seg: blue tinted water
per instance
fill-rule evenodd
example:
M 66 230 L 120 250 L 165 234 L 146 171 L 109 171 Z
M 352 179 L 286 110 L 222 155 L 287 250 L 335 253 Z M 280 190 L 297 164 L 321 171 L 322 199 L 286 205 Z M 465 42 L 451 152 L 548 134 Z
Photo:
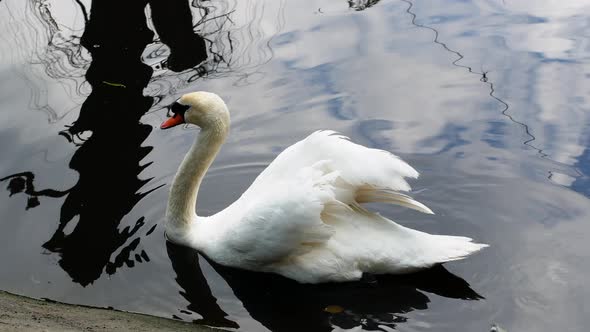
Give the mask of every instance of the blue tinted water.
M 496 322 L 509 331 L 582 331 L 590 322 L 588 312 L 590 259 L 586 240 L 590 235 L 590 108 L 589 0 L 570 3 L 551 1 L 438 0 L 429 2 L 332 0 L 243 2 L 228 0 L 193 2 L 175 1 L 128 5 L 113 1 L 4 0 L 0 2 L 0 177 L 5 190 L 0 196 L 0 289 L 30 296 L 145 313 L 245 331 L 326 331 L 351 328 L 411 331 L 484 331 Z M 465 235 L 492 246 L 478 255 L 418 275 L 382 280 L 377 284 L 301 286 L 276 277 L 227 269 L 209 263 L 193 251 L 166 243 L 161 226 L 169 185 L 178 164 L 194 138 L 195 128 L 162 131 L 157 128 L 166 117 L 166 105 L 192 90 L 211 90 L 225 98 L 232 114 L 232 133 L 203 183 L 198 204 L 199 214 L 214 214 L 235 200 L 277 153 L 316 129 L 337 129 L 358 143 L 395 152 L 421 172 L 420 179 L 412 182 L 414 196 L 437 212 L 433 217 L 389 206 L 374 206 L 383 214 L 410 227 L 434 233 Z

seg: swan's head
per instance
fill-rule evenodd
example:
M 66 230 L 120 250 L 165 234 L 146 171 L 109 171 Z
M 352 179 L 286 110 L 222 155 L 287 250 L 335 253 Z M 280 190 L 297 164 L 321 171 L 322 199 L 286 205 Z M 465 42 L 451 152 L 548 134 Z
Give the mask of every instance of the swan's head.
M 230 117 L 228 109 L 225 103 L 217 94 L 209 92 L 200 91 L 183 95 L 180 99 L 171 105 L 170 109 L 173 115 L 161 124 L 161 129 L 167 129 L 183 123 L 189 123 L 194 124 L 204 129 L 213 129 L 225 132 L 229 129 L 230 121 Z

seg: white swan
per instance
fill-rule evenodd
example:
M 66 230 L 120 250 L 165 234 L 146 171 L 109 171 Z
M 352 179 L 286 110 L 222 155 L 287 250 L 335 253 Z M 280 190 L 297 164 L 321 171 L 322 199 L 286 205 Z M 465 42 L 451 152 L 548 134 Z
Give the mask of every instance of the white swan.
M 332 131 L 318 131 L 284 150 L 256 179 L 247 191 L 236 201 L 224 210 L 212 216 L 206 217 L 196 216 L 195 209 L 198 189 L 205 174 L 228 134 L 231 117 L 223 100 L 215 94 L 207 92 L 194 92 L 182 96 L 172 107 L 174 115 L 162 124 L 161 128 L 166 129 L 185 122 L 200 126 L 201 130 L 196 141 L 190 149 L 179 168 L 172 184 L 166 214 L 166 234 L 171 241 L 197 249 L 211 259 L 223 265 L 256 271 L 273 272 L 303 283 L 337 282 L 359 280 L 364 272 L 375 274 L 400 274 L 430 267 L 436 264 L 461 259 L 488 246 L 472 242 L 471 238 L 429 234 L 404 227 L 378 214 L 368 211 L 359 204 L 369 202 L 384 202 L 400 205 L 426 213 L 433 213 L 426 206 L 399 192 L 411 189 L 403 177 L 417 178 L 418 172 L 392 153 L 358 145 Z

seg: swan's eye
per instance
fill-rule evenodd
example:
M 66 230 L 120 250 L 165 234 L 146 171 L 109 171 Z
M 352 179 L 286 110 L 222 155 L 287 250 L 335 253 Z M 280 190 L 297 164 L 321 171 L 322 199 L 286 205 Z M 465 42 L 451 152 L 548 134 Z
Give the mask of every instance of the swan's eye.
M 185 123 L 184 117 L 186 112 L 190 107 L 190 106 L 183 105 L 177 102 L 176 102 L 169 106 L 172 116 L 162 123 L 160 127 L 162 129 L 167 129 L 176 126 L 180 124 Z
M 175 102 L 170 106 L 170 111 L 174 114 L 184 115 L 184 114 L 190 107 L 190 106 L 179 104 L 181 103 Z

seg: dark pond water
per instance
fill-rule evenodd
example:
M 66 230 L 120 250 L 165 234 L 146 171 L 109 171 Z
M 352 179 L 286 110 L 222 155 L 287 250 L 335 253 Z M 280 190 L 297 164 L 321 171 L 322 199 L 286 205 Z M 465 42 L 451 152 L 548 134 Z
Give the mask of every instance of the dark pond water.
M 1 0 L 0 11 L 0 290 L 60 301 L 146 313 L 246 331 L 326 331 L 347 329 L 417 331 L 487 331 L 494 322 L 511 331 L 582 331 L 590 324 L 589 249 L 590 227 L 590 1 L 439 0 L 422 2 L 400 0 L 236 1 L 155 1 L 121 7 L 122 1 Z M 227 269 L 211 264 L 191 250 L 166 243 L 161 222 L 172 177 L 197 132 L 195 128 L 161 131 L 157 127 L 166 116 L 166 107 L 184 93 L 196 90 L 215 91 L 227 100 L 233 122 L 230 137 L 203 183 L 198 208 L 202 215 L 215 214 L 233 201 L 281 150 L 317 129 L 335 129 L 362 144 L 395 152 L 419 170 L 422 178 L 412 182 L 415 197 L 438 213 L 434 217 L 378 204 L 375 208 L 403 224 L 432 233 L 466 235 L 492 246 L 476 256 L 423 273 L 365 284 L 302 286 L 276 277 Z

